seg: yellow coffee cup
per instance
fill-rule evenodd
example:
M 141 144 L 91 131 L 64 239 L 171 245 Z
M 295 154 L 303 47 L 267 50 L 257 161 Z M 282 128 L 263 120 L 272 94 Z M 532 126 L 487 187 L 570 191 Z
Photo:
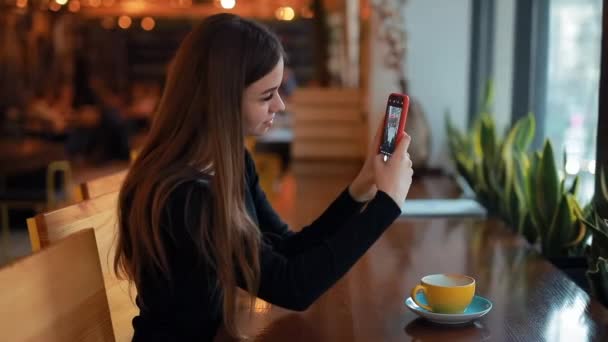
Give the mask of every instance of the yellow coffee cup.
M 423 277 L 420 284 L 414 287 L 411 292 L 411 298 L 417 305 L 431 312 L 452 314 L 457 313 L 463 313 L 472 301 L 475 291 L 475 279 L 471 277 L 453 274 L 435 274 Z M 428 304 L 420 303 L 417 298 L 418 292 L 422 292 Z

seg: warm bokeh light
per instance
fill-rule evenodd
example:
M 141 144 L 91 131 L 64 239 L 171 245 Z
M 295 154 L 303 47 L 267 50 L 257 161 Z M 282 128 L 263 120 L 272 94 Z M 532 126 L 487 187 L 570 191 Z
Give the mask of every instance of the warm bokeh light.
M 275 15 L 277 19 L 287 21 L 293 20 L 295 17 L 295 12 L 292 7 L 286 6 L 284 7 L 280 7 L 275 11 Z
M 65 5 L 67 2 L 67 0 L 55 0 L 56 3 L 60 5 Z
M 141 21 L 141 26 L 143 30 L 149 31 L 153 30 L 155 26 L 155 20 L 151 17 L 144 17 Z
M 93 7 L 99 7 L 101 4 L 101 0 L 89 0 L 89 5 Z
M 49 5 L 49 9 L 52 11 L 56 12 L 60 10 L 61 9 L 61 5 L 55 2 L 51 2 Z
M 19 8 L 23 8 L 27 7 L 28 1 L 29 0 L 17 0 L 16 5 Z
M 231 9 L 235 7 L 236 5 L 236 0 L 220 0 L 220 4 L 222 8 L 227 9 Z
M 68 6 L 68 9 L 72 12 L 77 12 L 80 10 L 81 6 L 79 1 L 71 0 Z
M 102 27 L 109 30 L 114 28 L 116 23 L 115 24 L 115 19 L 112 17 L 105 17 L 101 22 Z
M 128 16 L 120 16 L 118 20 L 118 26 L 123 29 L 127 29 L 131 26 L 132 22 L 132 19 Z
M 107 7 L 109 7 L 113 5 L 114 4 L 114 0 L 103 0 L 103 5 Z

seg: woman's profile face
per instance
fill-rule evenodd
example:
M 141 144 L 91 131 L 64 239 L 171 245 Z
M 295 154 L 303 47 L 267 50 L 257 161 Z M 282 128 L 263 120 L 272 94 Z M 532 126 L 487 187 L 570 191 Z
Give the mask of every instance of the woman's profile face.
M 242 112 L 244 120 L 245 135 L 259 136 L 265 134 L 272 126 L 273 120 L 276 112 L 284 110 L 285 106 L 278 92 L 283 76 L 283 59 L 281 58 L 275 67 L 267 74 L 247 87 L 244 91 L 242 105 Z

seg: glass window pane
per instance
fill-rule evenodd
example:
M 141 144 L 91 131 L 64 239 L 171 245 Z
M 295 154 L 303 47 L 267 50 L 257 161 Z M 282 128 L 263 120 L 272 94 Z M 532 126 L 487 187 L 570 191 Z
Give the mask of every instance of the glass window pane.
M 601 26 L 602 0 L 550 0 L 548 72 L 545 124 L 545 133 L 554 144 L 556 152 L 561 156 L 564 151 L 567 157 L 565 171 L 569 174 L 580 174 L 584 180 L 581 197 L 588 200 L 593 192 L 593 177 L 590 171 L 595 164 L 598 111 L 598 90 L 600 70 Z

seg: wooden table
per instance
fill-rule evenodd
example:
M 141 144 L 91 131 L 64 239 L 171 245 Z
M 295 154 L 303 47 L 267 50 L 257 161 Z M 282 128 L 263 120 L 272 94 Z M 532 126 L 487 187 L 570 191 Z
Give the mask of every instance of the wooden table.
M 499 222 L 461 218 L 457 219 L 434 218 L 419 220 L 398 219 L 343 279 L 327 292 L 304 313 L 296 313 L 260 302 L 251 318 L 244 311 L 239 319 L 242 327 L 257 341 L 521 341 L 608 341 L 608 310 L 589 296 L 543 258 L 529 249 L 524 240 L 513 234 Z M 465 273 L 477 279 L 477 293 L 490 299 L 494 305 L 490 313 L 473 324 L 459 327 L 444 327 L 427 323 L 408 310 L 404 303 L 411 289 L 423 275 L 445 272 Z M 231 340 L 221 330 L 217 337 L 219 341 Z

